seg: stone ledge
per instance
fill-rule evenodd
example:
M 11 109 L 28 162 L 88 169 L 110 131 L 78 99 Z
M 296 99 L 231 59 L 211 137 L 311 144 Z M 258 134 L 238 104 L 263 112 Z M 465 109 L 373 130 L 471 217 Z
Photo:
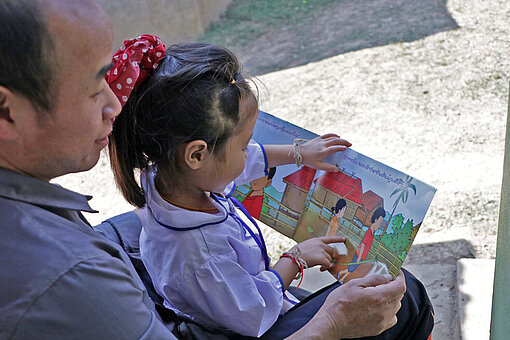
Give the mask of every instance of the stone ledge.
M 460 259 L 457 263 L 457 297 L 458 315 L 460 330 L 460 338 L 463 340 L 480 340 L 489 339 L 490 335 L 490 326 L 494 276 L 494 270 L 495 260 L 491 259 Z

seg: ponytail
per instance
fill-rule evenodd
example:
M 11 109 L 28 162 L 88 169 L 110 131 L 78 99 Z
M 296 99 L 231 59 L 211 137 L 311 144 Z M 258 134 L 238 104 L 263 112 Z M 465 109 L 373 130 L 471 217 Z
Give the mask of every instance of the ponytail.
M 148 167 L 148 163 L 144 156 L 136 130 L 136 117 L 132 111 L 127 107 L 115 121 L 115 125 L 109 145 L 110 163 L 114 176 L 116 184 L 124 197 L 129 203 L 140 208 L 146 204 L 143 190 L 135 178 L 135 169 L 143 169 Z

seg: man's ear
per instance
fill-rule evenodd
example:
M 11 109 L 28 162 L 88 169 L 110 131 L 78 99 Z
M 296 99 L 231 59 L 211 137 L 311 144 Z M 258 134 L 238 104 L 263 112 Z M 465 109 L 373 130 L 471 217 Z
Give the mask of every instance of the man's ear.
M 193 170 L 196 170 L 202 167 L 205 162 L 211 155 L 207 148 L 207 143 L 202 140 L 194 140 L 185 145 L 184 150 L 184 160 L 187 166 Z
M 0 85 L 0 140 L 10 140 L 16 137 L 16 128 L 14 120 L 14 114 L 13 114 L 16 109 L 16 99 L 18 96 L 8 89 Z

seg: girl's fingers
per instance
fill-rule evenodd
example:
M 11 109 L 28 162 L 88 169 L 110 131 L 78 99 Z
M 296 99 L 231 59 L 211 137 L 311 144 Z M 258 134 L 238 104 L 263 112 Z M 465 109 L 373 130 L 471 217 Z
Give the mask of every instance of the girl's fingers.
M 328 247 L 327 245 L 325 249 L 326 253 L 326 256 L 330 258 L 330 261 L 328 262 L 331 262 L 331 259 L 334 254 L 335 250 L 334 248 L 328 245 Z
M 340 145 L 351 146 L 352 144 L 348 141 L 344 139 L 337 137 L 339 138 L 329 138 L 324 141 L 324 144 L 328 147 L 336 145 Z
M 332 133 L 329 133 L 325 134 L 319 137 L 322 139 L 329 139 L 327 138 L 333 137 L 340 138 L 340 136 L 336 134 Z
M 341 243 L 346 241 L 345 237 L 339 236 L 321 236 L 323 237 L 319 237 L 319 238 L 322 242 L 327 244 L 332 243 Z M 328 247 L 332 248 L 331 246 Z
M 338 172 L 338 168 L 334 165 L 328 163 L 323 162 L 316 164 L 316 166 L 317 169 L 329 172 Z
M 328 148 L 324 150 L 324 157 L 322 158 L 325 158 L 330 155 L 340 151 L 345 151 L 347 148 L 347 146 L 343 145 L 337 145 L 339 146 L 334 146 L 328 147 Z

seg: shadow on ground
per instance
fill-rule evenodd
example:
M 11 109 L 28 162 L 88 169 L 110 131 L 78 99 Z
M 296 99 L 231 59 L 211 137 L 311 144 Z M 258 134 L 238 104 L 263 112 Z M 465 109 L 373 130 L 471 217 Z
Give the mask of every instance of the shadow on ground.
M 249 15 L 231 28 L 231 34 L 223 34 L 212 38 L 203 38 L 217 44 L 221 44 L 233 49 L 252 73 L 261 74 L 294 67 L 352 51 L 401 42 L 414 41 L 436 33 L 455 29 L 459 27 L 448 11 L 445 0 L 422 0 L 418 1 L 400 0 L 365 0 L 355 1 L 345 0 L 325 6 L 319 6 L 299 20 L 288 19 L 285 24 L 261 27 L 261 23 L 252 21 Z M 254 34 L 249 38 L 242 39 L 235 33 L 245 29 Z
M 462 258 L 475 258 L 474 246 L 469 241 L 462 239 L 449 241 L 419 244 L 414 244 L 405 260 L 404 267 L 409 264 L 415 265 L 420 264 L 445 264 L 456 265 L 457 261 Z

